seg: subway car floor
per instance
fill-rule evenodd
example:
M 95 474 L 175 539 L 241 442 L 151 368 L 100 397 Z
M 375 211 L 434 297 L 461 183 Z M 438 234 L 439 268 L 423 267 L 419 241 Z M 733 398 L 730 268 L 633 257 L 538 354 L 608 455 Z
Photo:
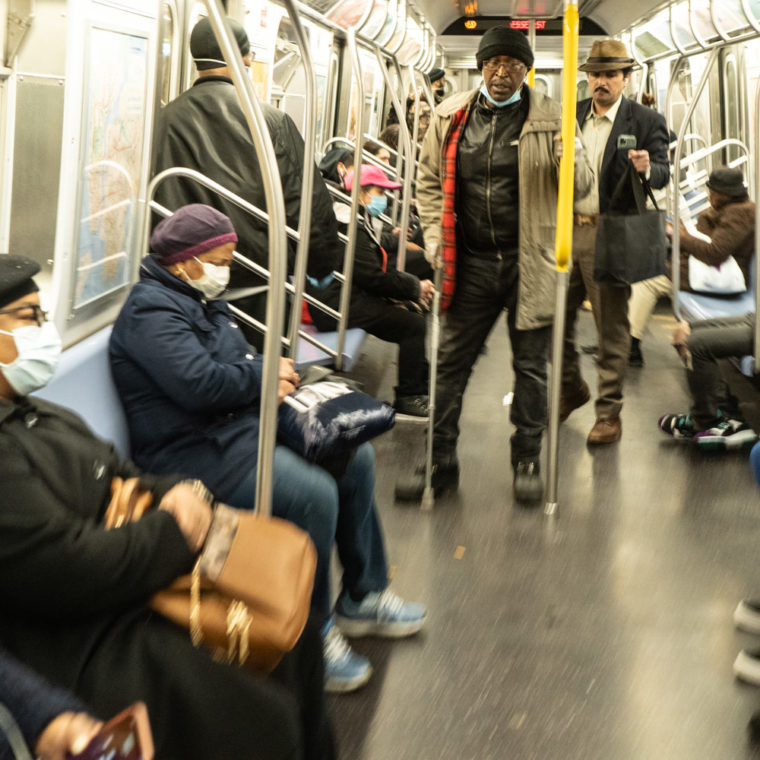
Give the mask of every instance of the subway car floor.
M 459 453 L 462 472 L 458 494 L 437 500 L 432 513 L 393 501 L 394 479 L 424 457 L 424 425 L 402 422 L 377 442 L 377 502 L 385 532 L 395 591 L 428 604 L 427 627 L 408 641 L 356 640 L 353 646 L 373 661 L 374 676 L 364 690 L 330 699 L 343 760 L 728 760 L 760 757 L 748 740 L 747 721 L 760 704 L 760 690 L 737 682 L 731 665 L 740 648 L 760 647 L 760 640 L 734 630 L 731 613 L 742 596 L 760 594 L 760 498 L 744 453 L 703 456 L 690 443 L 672 440 L 656 428 L 660 414 L 689 410 L 683 371 L 669 342 L 674 321 L 662 308 L 643 343 L 646 367 L 628 371 L 621 442 L 592 450 L 584 443 L 595 416 L 592 402 L 573 413 L 560 429 L 559 516 L 514 507 L 507 443 L 511 430 L 504 401 L 512 382 L 504 321 L 497 324 L 475 369 L 464 402 Z M 390 400 L 395 376 L 395 348 L 370 338 L 354 375 L 372 392 Z M 580 314 L 580 344 L 595 342 L 590 313 Z M 593 389 L 596 383 L 593 356 L 582 356 L 584 375 Z

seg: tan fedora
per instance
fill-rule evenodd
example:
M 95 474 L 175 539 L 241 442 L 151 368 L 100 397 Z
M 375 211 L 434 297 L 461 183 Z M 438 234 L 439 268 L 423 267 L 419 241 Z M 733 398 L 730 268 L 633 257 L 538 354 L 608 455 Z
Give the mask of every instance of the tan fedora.
M 594 40 L 589 56 L 584 64 L 578 67 L 580 71 L 593 72 L 619 70 L 635 67 L 635 60 L 630 57 L 624 43 L 614 39 Z

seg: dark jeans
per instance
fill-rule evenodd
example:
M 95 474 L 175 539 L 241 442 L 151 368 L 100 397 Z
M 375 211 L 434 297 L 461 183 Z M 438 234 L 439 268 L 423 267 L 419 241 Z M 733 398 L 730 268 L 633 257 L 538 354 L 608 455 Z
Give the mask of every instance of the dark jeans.
M 384 590 L 388 584 L 384 542 L 376 511 L 374 496 L 374 448 L 367 442 L 357 449 L 344 474 L 337 480 L 324 469 L 307 461 L 286 447 L 278 444 L 274 452 L 272 515 L 289 520 L 309 533 L 316 547 L 318 559 L 311 608 L 323 623 L 330 617 L 332 607 L 329 570 L 332 547 L 334 542 L 343 568 L 343 589 L 358 601 L 368 592 Z M 236 508 L 251 509 L 254 505 L 256 481 L 255 466 L 227 502 Z
M 742 419 L 737 399 L 731 394 L 718 366 L 717 359 L 753 354 L 754 347 L 754 314 L 697 321 L 691 324 L 691 333 L 686 341 L 692 356 L 692 369 L 687 371 L 687 379 L 693 400 L 692 413 L 697 428 L 704 431 L 715 425 L 718 420 L 717 412 L 719 408 L 725 418 Z
M 454 299 L 444 321 L 439 349 L 434 432 L 434 458 L 442 463 L 455 457 L 463 395 L 475 362 L 490 331 L 503 309 L 508 309 L 507 326 L 511 344 L 515 384 L 510 419 L 516 429 L 511 438 L 511 461 L 513 466 L 520 460 L 537 458 L 541 449 L 541 440 L 547 418 L 547 358 L 552 326 L 531 330 L 517 330 L 516 313 L 518 282 L 518 269 L 516 255 L 503 261 L 479 259 L 464 255 L 459 259 Z

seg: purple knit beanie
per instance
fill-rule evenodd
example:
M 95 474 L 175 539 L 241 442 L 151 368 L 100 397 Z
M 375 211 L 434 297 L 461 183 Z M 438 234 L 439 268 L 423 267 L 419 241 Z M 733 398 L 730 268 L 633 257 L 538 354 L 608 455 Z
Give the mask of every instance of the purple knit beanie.
M 191 204 L 179 208 L 173 215 L 162 220 L 154 229 L 150 239 L 150 253 L 164 266 L 187 260 L 229 242 L 237 242 L 238 238 L 230 220 L 225 214 L 205 204 Z

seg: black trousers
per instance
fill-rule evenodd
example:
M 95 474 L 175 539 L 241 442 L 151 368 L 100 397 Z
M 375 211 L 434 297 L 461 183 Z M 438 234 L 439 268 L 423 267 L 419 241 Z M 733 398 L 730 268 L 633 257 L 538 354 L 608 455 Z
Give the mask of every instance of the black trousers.
M 687 379 L 693 399 L 692 412 L 697 428 L 704 430 L 714 426 L 718 420 L 718 408 L 724 417 L 742 419 L 738 401 L 730 392 L 717 363 L 717 359 L 750 355 L 754 352 L 754 313 L 742 316 L 697 321 L 691 324 L 692 331 L 687 340 L 687 344 L 692 356 L 692 369 L 687 369 Z
M 459 258 L 454 298 L 443 324 L 439 350 L 434 431 L 434 459 L 444 462 L 455 457 L 463 395 L 476 360 L 497 318 L 503 310 L 507 310 L 507 327 L 511 343 L 513 368 L 515 376 L 514 395 L 509 418 L 516 429 L 511 438 L 511 461 L 514 466 L 518 461 L 537 459 L 541 449 L 541 440 L 547 419 L 547 359 L 552 326 L 531 330 L 519 330 L 516 326 L 518 279 L 517 251 L 515 255 L 502 261 L 479 259 L 464 255 Z
M 397 397 L 420 395 L 426 395 L 428 391 L 428 364 L 425 351 L 426 323 L 424 315 L 365 292 L 353 290 L 350 304 L 348 326 L 361 328 L 382 340 L 398 344 L 398 369 L 396 393 Z M 312 313 L 315 323 L 320 331 L 336 329 L 336 321 L 329 316 Z

